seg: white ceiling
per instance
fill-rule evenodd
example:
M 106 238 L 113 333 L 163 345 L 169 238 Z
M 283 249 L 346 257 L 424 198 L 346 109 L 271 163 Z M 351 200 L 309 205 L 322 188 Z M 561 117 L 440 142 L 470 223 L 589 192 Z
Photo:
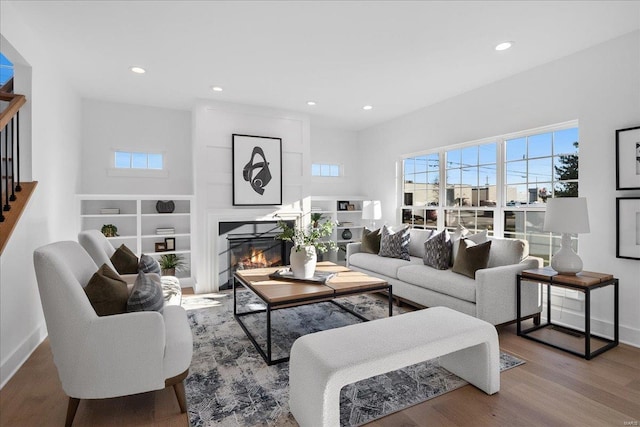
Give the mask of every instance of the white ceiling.
M 197 97 L 285 109 L 310 113 L 315 124 L 359 130 L 405 114 L 640 28 L 640 1 L 441 1 L 299 1 L 238 1 L 234 2 L 190 1 L 10 1 L 29 26 L 53 49 L 60 66 L 83 96 L 114 101 L 191 110 Z M 505 40 L 515 40 L 514 48 L 503 52 L 494 51 L 495 44 Z M 127 69 L 134 64 L 147 68 L 146 75 L 134 75 Z M 213 84 L 225 88 L 222 93 L 211 92 Z M 375 106 L 370 112 L 361 110 L 366 103 Z M 318 102 L 314 108 L 306 105 L 308 99 Z

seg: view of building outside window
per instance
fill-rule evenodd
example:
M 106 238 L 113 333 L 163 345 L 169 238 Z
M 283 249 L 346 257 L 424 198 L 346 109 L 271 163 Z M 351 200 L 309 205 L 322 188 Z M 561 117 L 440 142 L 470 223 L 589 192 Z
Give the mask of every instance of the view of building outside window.
M 578 197 L 578 127 L 574 124 L 568 126 L 549 127 L 544 130 L 511 138 L 507 136 L 498 138 L 493 142 L 486 142 L 403 159 L 403 193 L 402 222 L 414 227 L 435 229 L 445 227 L 452 230 L 459 224 L 472 231 L 487 229 L 491 233 L 513 238 L 521 238 L 529 241 L 531 254 L 549 260 L 551 255 L 560 247 L 560 237 L 542 231 L 546 201 L 553 197 Z

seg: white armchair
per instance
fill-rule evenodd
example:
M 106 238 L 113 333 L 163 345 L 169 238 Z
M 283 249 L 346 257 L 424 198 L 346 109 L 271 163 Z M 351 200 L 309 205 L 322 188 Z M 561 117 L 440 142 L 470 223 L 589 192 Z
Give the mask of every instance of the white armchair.
M 162 313 L 151 311 L 128 313 L 100 317 L 96 314 L 83 289 L 98 268 L 84 249 L 76 242 L 67 241 L 49 244 L 34 251 L 34 265 L 53 356 L 64 391 L 69 397 L 66 425 L 71 427 L 80 399 L 96 399 L 116 397 L 163 389 L 173 385 L 182 413 L 186 412 L 186 400 L 183 380 L 187 377 L 193 351 L 192 336 L 185 310 L 179 306 L 165 306 Z

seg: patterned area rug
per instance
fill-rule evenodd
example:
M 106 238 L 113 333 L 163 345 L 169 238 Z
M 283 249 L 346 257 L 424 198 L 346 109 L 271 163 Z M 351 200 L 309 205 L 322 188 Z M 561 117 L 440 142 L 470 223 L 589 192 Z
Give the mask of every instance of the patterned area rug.
M 233 296 L 228 294 L 207 294 L 203 295 L 183 295 L 183 306 L 187 309 L 194 337 L 194 353 L 189 376 L 186 381 L 186 392 L 191 426 L 298 426 L 288 408 L 288 362 L 268 367 L 233 317 Z M 342 426 L 360 425 L 464 386 L 466 382 L 439 366 L 436 359 L 345 386 L 342 390 L 340 400 Z M 273 342 L 274 358 L 286 356 L 294 340 L 304 334 L 360 322 L 356 317 L 328 302 L 272 312 Z M 388 306 L 386 300 L 366 295 L 340 299 L 341 303 L 371 319 L 386 317 Z M 265 346 L 265 313 L 243 317 L 259 343 Z M 239 307 L 260 308 L 260 302 L 249 292 L 239 292 Z M 509 369 L 525 362 L 505 353 L 501 353 L 501 370 Z M 394 306 L 394 316 L 405 311 Z

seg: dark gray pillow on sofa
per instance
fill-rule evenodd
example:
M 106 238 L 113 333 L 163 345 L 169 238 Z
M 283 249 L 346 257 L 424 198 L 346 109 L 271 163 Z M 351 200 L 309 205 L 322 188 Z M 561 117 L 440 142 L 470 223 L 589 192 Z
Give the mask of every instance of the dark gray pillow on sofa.
M 146 311 L 162 311 L 164 304 L 164 297 L 159 276 L 155 275 L 148 275 L 140 271 L 135 281 L 129 297 L 127 301 L 127 312 Z
M 372 231 L 365 228 L 363 231 L 361 243 L 361 250 L 362 252 L 378 254 L 380 250 L 381 240 L 380 228 Z
M 393 233 L 385 226 L 383 226 L 382 231 L 379 256 L 393 258 L 397 258 L 409 261 L 410 257 L 408 248 L 410 236 L 409 228 L 405 227 L 397 232 Z
M 425 250 L 425 254 L 423 258 L 423 263 L 426 265 L 437 269 L 444 270 L 448 269 L 450 265 L 452 248 L 452 244 L 450 236 L 446 229 L 436 234 L 433 234 L 424 244 Z
M 490 253 L 491 241 L 487 241 L 483 243 L 477 244 L 470 240 L 464 238 L 460 240 L 460 244 L 457 256 L 454 262 L 452 269 L 453 272 L 465 275 L 471 278 L 475 279 L 475 274 L 477 270 L 487 268 Z

